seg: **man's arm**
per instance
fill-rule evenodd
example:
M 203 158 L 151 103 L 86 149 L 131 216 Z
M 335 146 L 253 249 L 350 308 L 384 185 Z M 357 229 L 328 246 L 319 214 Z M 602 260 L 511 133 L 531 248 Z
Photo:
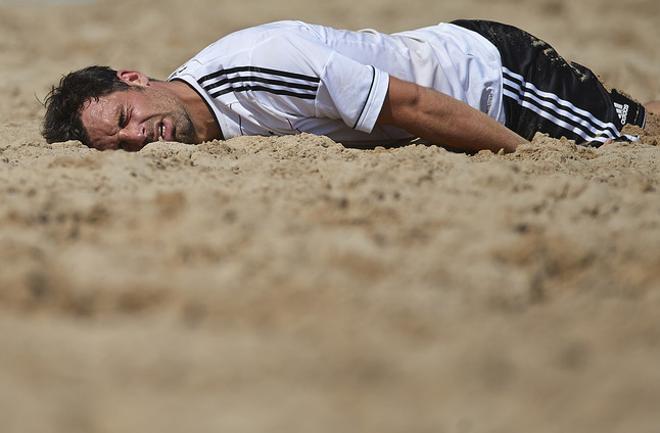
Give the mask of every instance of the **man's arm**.
M 519 144 L 525 143 L 526 140 L 485 114 L 454 98 L 433 90 L 390 76 L 389 87 L 377 124 L 395 126 L 403 129 L 414 135 L 454 150 L 472 153 L 485 149 L 496 152 L 502 149 L 506 152 L 513 152 Z

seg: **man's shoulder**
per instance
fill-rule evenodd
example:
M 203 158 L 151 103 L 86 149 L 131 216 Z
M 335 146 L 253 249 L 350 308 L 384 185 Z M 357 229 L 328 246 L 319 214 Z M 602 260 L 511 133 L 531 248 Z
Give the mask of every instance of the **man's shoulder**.
M 247 64 L 252 61 L 255 54 L 261 56 L 278 51 L 276 45 L 286 43 L 297 36 L 308 36 L 313 34 L 312 25 L 299 21 L 286 20 L 257 25 L 230 33 L 209 45 L 199 52 L 170 75 L 169 80 L 185 73 L 193 76 L 206 73 L 209 66 L 220 63 L 227 67 Z
M 284 37 L 289 37 L 298 34 L 307 34 L 310 30 L 310 25 L 301 21 L 279 21 L 250 27 L 230 33 L 222 37 L 198 53 L 195 57 L 202 59 L 209 57 L 216 57 L 219 55 L 229 55 L 246 51 L 251 51 L 265 43 Z

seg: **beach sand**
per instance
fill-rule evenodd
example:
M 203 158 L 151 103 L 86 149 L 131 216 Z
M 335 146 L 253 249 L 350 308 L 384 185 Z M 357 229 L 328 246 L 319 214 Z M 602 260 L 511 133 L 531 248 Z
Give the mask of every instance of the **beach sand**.
M 433 2 L 429 0 L 308 3 L 301 1 L 174 1 L 22 2 L 0 1 L 1 94 L 0 117 L 0 429 L 3 433 L 152 432 L 375 432 L 536 433 L 540 432 L 655 433 L 660 427 L 660 133 L 658 118 L 638 143 L 614 143 L 595 149 L 541 136 L 507 156 L 483 151 L 473 157 L 423 145 L 368 150 L 348 149 L 326 138 L 307 135 L 280 138 L 246 137 L 194 146 L 172 143 L 152 143 L 139 153 L 99 152 L 73 142 L 48 145 L 39 135 L 43 96 L 62 74 L 93 63 L 138 69 L 161 79 L 218 36 L 257 23 L 292 18 L 352 29 L 367 28 L 396 31 L 464 17 L 500 20 L 522 27 L 551 43 L 563 55 L 593 68 L 607 83 L 643 100 L 660 99 L 660 3 L 655 0 L 566 0 Z

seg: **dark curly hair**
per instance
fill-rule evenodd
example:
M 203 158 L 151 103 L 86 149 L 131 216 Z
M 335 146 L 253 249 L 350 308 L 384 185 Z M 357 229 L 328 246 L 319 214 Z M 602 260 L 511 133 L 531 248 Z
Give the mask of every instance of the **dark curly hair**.
M 91 146 L 89 138 L 80 118 L 80 112 L 84 104 L 90 100 L 97 100 L 101 97 L 116 91 L 128 90 L 130 86 L 122 81 L 117 76 L 117 71 L 107 66 L 92 66 L 64 75 L 57 86 L 53 86 L 46 98 L 44 103 L 46 110 L 42 127 L 42 134 L 48 143 L 60 142 L 70 140 L 78 140 L 87 146 Z

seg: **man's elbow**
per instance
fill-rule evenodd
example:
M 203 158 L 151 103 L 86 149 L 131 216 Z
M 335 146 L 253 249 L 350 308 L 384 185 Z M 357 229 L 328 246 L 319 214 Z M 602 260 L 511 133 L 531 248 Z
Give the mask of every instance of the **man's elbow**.
M 422 88 L 416 84 L 404 81 L 390 76 L 389 86 L 381 111 L 377 120 L 377 124 L 386 125 L 401 126 L 409 122 L 419 112 L 422 95 L 421 92 Z

